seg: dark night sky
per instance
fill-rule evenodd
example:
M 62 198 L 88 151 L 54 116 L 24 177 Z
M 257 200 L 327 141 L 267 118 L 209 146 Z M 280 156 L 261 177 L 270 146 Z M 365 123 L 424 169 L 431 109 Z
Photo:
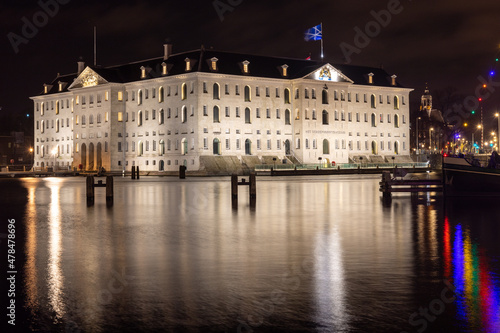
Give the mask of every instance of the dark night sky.
M 395 0 L 351 1 L 307 1 L 219 0 L 219 3 L 232 4 L 231 11 L 224 12 L 222 22 L 214 6 L 214 1 L 129 1 L 58 0 L 66 4 L 59 4 L 58 12 L 39 28 L 37 33 L 18 46 L 19 52 L 15 53 L 8 36 L 12 32 L 22 37 L 23 17 L 32 22 L 42 9 L 37 1 L 2 1 L 2 19 L 1 60 L 4 83 L 0 90 L 0 112 L 19 113 L 33 110 L 29 97 L 41 92 L 43 83 L 49 83 L 58 74 L 75 72 L 77 58 L 82 55 L 88 64 L 93 63 L 93 25 L 98 27 L 98 64 L 106 66 L 161 56 L 165 39 L 169 37 L 174 46 L 174 53 L 199 48 L 202 44 L 219 50 L 297 58 L 306 58 L 311 52 L 314 59 L 319 57 L 320 42 L 304 42 L 303 31 L 323 21 L 324 32 L 325 61 L 333 63 L 343 63 L 344 58 L 340 45 L 346 43 L 355 46 L 355 26 L 364 31 L 367 23 L 374 21 L 371 11 L 380 12 Z M 351 55 L 351 64 L 383 67 L 391 74 L 396 74 L 401 83 L 416 90 L 412 97 L 419 97 L 427 81 L 432 90 L 441 90 L 449 86 L 455 87 L 466 96 L 474 96 L 480 74 L 486 79 L 500 50 L 500 2 L 496 0 L 465 1 L 461 0 L 402 0 L 399 5 L 400 13 L 391 14 L 390 22 L 371 38 L 368 45 Z M 491 97 L 485 100 L 485 109 L 492 110 L 500 106 L 500 83 Z M 57 0 L 41 0 L 52 3 Z M 500 82 L 500 66 L 497 78 Z

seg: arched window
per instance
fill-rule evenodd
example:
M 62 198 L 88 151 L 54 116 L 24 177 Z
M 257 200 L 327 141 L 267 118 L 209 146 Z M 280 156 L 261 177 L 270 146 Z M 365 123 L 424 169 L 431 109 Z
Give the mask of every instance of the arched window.
M 323 142 L 323 154 L 330 154 L 330 150 L 329 141 L 326 139 L 324 139 Z
M 371 108 L 376 108 L 376 98 L 374 94 L 372 94 L 371 97 Z
M 187 87 L 186 83 L 183 83 L 181 87 L 181 99 L 183 100 L 187 99 Z
M 312 99 L 316 99 L 316 96 L 315 89 L 312 89 L 312 93 L 311 91 L 312 95 L 312 97 L 311 95 Z
M 249 107 L 245 108 L 245 123 L 246 123 L 250 124 L 251 122 L 251 116 L 250 112 L 251 112 L 249 108 L 247 108 Z
M 143 154 L 143 142 L 141 141 L 139 141 L 138 144 L 137 156 L 142 156 Z
M 287 88 L 285 88 L 284 93 L 284 102 L 285 104 L 289 104 L 291 103 L 290 100 L 290 90 Z
M 327 111 L 325 110 L 323 110 L 322 115 L 322 124 L 324 125 L 328 125 L 329 123 L 329 116 Z
M 164 155 L 165 151 L 165 143 L 163 139 L 162 138 L 159 142 L 159 154 L 160 156 Z
M 158 102 L 160 102 L 160 103 L 164 101 L 164 89 L 161 85 L 158 89 Z
M 185 138 L 184 137 L 181 141 L 181 154 L 183 155 L 187 155 L 188 153 L 188 140 Z
M 220 98 L 220 87 L 218 83 L 214 83 L 213 86 L 213 99 L 215 100 L 219 100 Z
M 60 123 L 59 119 L 56 119 L 56 132 L 59 132 Z
M 394 117 L 394 126 L 395 128 L 399 128 L 400 124 L 399 123 L 399 115 L 395 114 Z
M 159 118 L 158 118 L 160 126 L 162 124 L 164 124 L 164 111 L 165 110 L 161 109 L 159 111 Z
M 216 155 L 220 155 L 220 140 L 217 138 L 216 137 L 213 141 L 213 154 Z
M 40 108 L 41 116 L 45 115 L 44 114 L 45 108 L 45 104 L 43 101 L 41 104 L 41 110 Z
M 45 121 L 43 120 L 41 120 L 41 124 L 40 131 L 42 133 L 44 133 L 45 125 Z
M 394 143 L 394 152 L 397 156 L 399 153 L 399 143 L 400 142 L 396 141 Z
M 372 155 L 376 155 L 378 154 L 378 150 L 377 143 L 376 141 L 372 141 Z
M 138 126 L 142 126 L 143 122 L 143 119 L 142 112 L 140 109 L 138 112 Z
M 181 121 L 182 123 L 186 123 L 187 121 L 187 107 L 185 106 L 183 106 L 181 112 Z
M 371 118 L 371 125 L 372 127 L 376 127 L 376 117 L 375 113 L 372 113 Z
M 317 119 L 316 114 L 316 110 L 313 109 L 312 112 L 312 119 L 315 120 Z
M 399 100 L 398 96 L 394 96 L 394 108 L 395 110 L 399 110 Z
M 213 122 L 215 123 L 219 123 L 220 121 L 220 112 L 219 105 L 218 107 L 217 105 L 213 107 Z
M 291 125 L 291 118 L 290 111 L 291 110 L 287 109 L 285 111 L 285 125 Z
M 322 104 L 329 104 L 328 101 L 328 91 L 325 89 L 323 89 L 322 92 Z
M 59 114 L 59 108 L 60 110 L 59 104 L 59 100 L 56 101 L 56 107 L 55 105 L 56 109 L 55 111 L 56 115 Z
M 245 102 L 250 102 L 251 100 L 251 90 L 250 86 L 246 85 L 244 88 L 244 98 Z
M 138 105 L 141 105 L 142 103 L 142 90 L 140 89 L 138 90 L 138 94 L 137 101 Z
M 247 139 L 245 141 L 245 154 L 247 155 L 251 155 L 251 140 Z

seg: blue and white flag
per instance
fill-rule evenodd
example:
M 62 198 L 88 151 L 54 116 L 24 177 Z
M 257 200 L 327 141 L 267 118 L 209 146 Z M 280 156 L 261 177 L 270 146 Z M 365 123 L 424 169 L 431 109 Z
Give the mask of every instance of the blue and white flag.
M 305 41 L 313 41 L 322 40 L 322 26 L 321 24 L 308 29 L 305 33 L 305 38 L 304 36 Z

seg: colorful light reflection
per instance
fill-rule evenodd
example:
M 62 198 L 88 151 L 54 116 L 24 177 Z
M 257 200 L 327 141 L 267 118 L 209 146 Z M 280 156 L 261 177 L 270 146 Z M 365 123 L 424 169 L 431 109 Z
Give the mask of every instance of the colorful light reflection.
M 481 327 L 483 332 L 499 332 L 500 328 L 500 285 L 499 281 L 492 278 L 485 255 L 480 255 L 481 250 L 471 239 L 470 230 L 459 224 L 454 227 L 450 225 L 448 218 L 445 218 L 443 240 L 444 272 L 447 279 L 453 282 L 457 296 L 456 302 L 458 319 L 472 328 L 476 328 Z

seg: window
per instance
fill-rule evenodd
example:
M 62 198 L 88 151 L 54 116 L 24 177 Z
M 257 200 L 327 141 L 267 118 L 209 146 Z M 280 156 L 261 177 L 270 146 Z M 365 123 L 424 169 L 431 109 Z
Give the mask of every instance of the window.
M 220 155 L 220 140 L 217 138 L 216 137 L 213 141 L 213 154 L 216 155 Z
M 203 93 L 208 93 L 207 88 L 207 83 L 205 82 L 203 82 L 202 87 L 203 89 Z
M 387 116 L 387 122 L 390 123 L 391 123 L 391 116 L 389 113 Z
M 59 112 L 60 107 L 59 104 L 60 106 L 59 101 L 58 99 L 56 102 L 56 108 L 55 113 L 56 115 L 60 113 Z
M 86 125 L 86 119 L 85 115 L 82 115 L 81 120 L 82 125 Z
M 245 108 L 245 123 L 251 124 L 249 123 L 251 123 L 251 119 L 250 110 L 247 106 L 247 108 Z
M 207 106 L 205 105 L 203 105 L 203 116 L 208 116 L 207 110 Z M 169 119 L 170 117 L 170 112 L 169 114 Z
M 137 115 L 138 123 L 137 121 L 138 126 L 142 126 L 143 122 L 143 117 L 142 112 L 140 109 L 138 112 L 138 117 Z
M 299 99 L 299 89 L 297 89 L 299 88 L 295 89 L 295 99 Z
M 287 87 L 284 91 L 284 102 L 285 104 L 289 104 L 291 103 L 290 98 L 290 91 Z
M 256 118 L 260 118 L 260 108 L 256 108 Z
M 139 89 L 138 94 L 137 100 L 137 104 L 140 105 L 142 104 L 142 90 Z
M 371 108 L 376 108 L 376 98 L 374 94 L 372 94 L 371 97 Z
M 336 109 L 334 112 L 334 120 L 337 121 L 339 120 L 338 112 Z
M 309 93 L 307 88 L 305 88 L 304 93 L 304 98 L 309 99 Z
M 225 84 L 225 94 L 228 95 L 229 95 L 229 85 L 227 84 Z
M 213 99 L 215 100 L 219 100 L 220 98 L 220 87 L 218 83 L 214 83 L 213 86 Z
M 337 102 L 338 98 L 338 92 L 336 89 L 334 92 L 334 100 L 336 100 Z M 325 87 L 323 91 L 327 90 L 325 89 Z M 324 103 L 322 104 L 326 104 L 328 103 Z
M 239 90 L 239 85 L 235 85 L 235 95 L 240 95 Z
M 278 109 L 276 109 L 276 118 L 279 119 L 280 119 L 280 110 Z
M 311 96 L 312 99 L 316 99 L 316 94 L 315 89 L 312 89 Z
M 376 127 L 376 117 L 375 113 L 372 113 L 371 118 L 371 127 Z
M 97 114 L 97 122 L 98 124 L 101 123 L 101 114 Z
M 185 106 L 183 106 L 181 110 L 181 121 L 182 123 L 186 123 L 187 121 L 187 107 Z
M 181 86 L 181 100 L 186 100 L 187 98 L 187 87 L 186 83 L 183 83 Z
M 236 112 L 236 117 L 240 117 L 240 111 L 239 107 L 236 107 L 236 111 L 235 114 Z
M 285 125 L 291 125 L 291 118 L 290 111 L 291 110 L 287 109 L 285 111 Z
M 227 105 L 225 108 L 225 115 L 226 117 L 230 117 L 230 109 Z
M 245 102 L 250 102 L 251 100 L 251 90 L 249 86 L 247 84 L 244 89 L 244 98 Z
M 164 100 L 164 89 L 162 86 L 158 88 L 158 102 L 162 103 Z
M 352 114 L 350 111 L 348 114 L 348 121 L 351 122 L 352 122 Z
M 360 122 L 360 114 L 358 113 L 356 113 L 356 121 L 359 122 Z
M 406 124 L 406 119 L 405 115 L 402 115 L 402 123 L 405 124 Z
M 256 94 L 256 96 L 259 97 L 260 95 L 260 90 L 258 86 L 255 88 Z
M 394 96 L 394 108 L 395 110 L 399 110 L 399 100 L 398 96 Z
M 213 122 L 215 123 L 219 123 L 220 121 L 220 112 L 219 105 L 218 107 L 217 105 L 213 107 Z
M 276 88 L 276 98 L 279 98 L 280 96 L 280 92 L 279 88 Z
M 383 123 L 383 114 L 380 114 L 380 121 L 378 122 Z
M 329 116 L 327 111 L 325 110 L 323 110 L 322 115 L 322 124 L 324 125 L 328 125 L 329 121 Z
M 269 87 L 267 87 L 265 88 L 266 92 L 266 97 L 270 97 L 270 92 Z
M 89 115 L 89 124 L 93 124 L 94 122 L 93 115 Z
M 399 117 L 396 113 L 394 116 L 394 126 L 395 128 L 399 128 L 400 124 L 399 123 Z
M 313 109 L 312 112 L 312 119 L 315 120 L 317 119 L 316 114 L 316 110 Z
M 270 111 L 270 110 L 268 107 L 266 110 L 266 118 L 269 118 L 267 119 L 271 118 Z

